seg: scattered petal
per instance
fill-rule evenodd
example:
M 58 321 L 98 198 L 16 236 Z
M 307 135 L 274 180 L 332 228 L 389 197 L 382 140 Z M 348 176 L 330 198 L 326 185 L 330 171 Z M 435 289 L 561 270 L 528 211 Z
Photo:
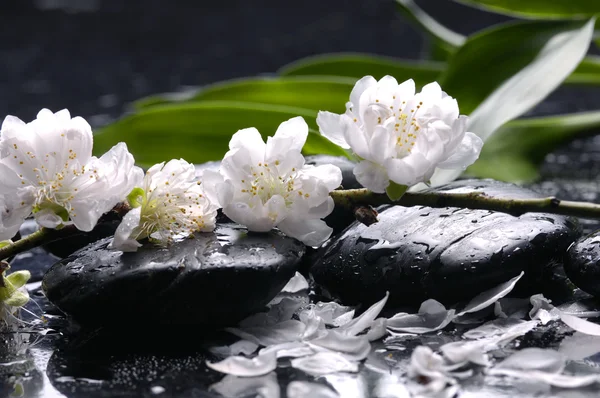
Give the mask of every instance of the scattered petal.
M 315 312 L 316 316 L 321 318 L 327 326 L 332 326 L 339 327 L 345 325 L 353 319 L 355 312 L 355 310 L 350 307 L 344 306 L 334 302 L 319 302 L 311 307 Z
M 371 327 L 367 333 L 366 336 L 369 341 L 376 341 L 384 337 L 387 333 L 387 318 L 377 318 L 373 323 Z
M 600 310 L 598 310 L 598 301 L 594 298 L 590 299 L 586 299 L 570 303 L 566 303 L 556 307 L 560 312 L 575 316 L 582 318 L 593 318 L 600 317 Z
M 294 276 L 290 280 L 284 287 L 281 292 L 290 293 L 296 293 L 305 290 L 309 288 L 308 282 L 306 280 L 299 272 L 296 272 Z
M 462 311 L 455 316 L 460 316 L 464 314 L 478 311 L 491 305 L 511 292 L 516 284 L 524 274 L 522 271 L 519 275 L 499 285 L 494 288 L 481 293 L 471 300 Z
M 430 299 L 423 302 L 417 314 L 399 313 L 388 319 L 387 324 L 388 330 L 421 334 L 439 330 L 445 327 L 451 322 L 455 313 L 454 309 L 448 310 L 440 303 L 432 299 Z
M 482 366 L 489 366 L 490 362 L 488 357 L 486 354 L 486 341 L 458 341 L 445 344 L 440 347 L 440 350 L 445 358 L 452 363 L 457 364 L 461 364 L 469 362 Z
M 600 351 L 600 337 L 591 335 L 587 335 L 576 331 L 573 335 L 565 337 L 561 342 L 558 349 L 568 360 L 581 360 L 596 354 Z
M 306 327 L 302 322 L 294 320 L 288 320 L 272 325 L 241 328 L 226 328 L 225 330 L 239 337 L 253 342 L 262 346 L 268 346 L 287 342 L 300 341 Z
M 358 372 L 359 367 L 357 362 L 351 361 L 341 354 L 328 351 L 324 351 L 313 355 L 305 357 L 293 359 L 291 362 L 291 366 L 313 376 L 320 376 L 332 373 L 341 372 L 349 372 L 354 373 Z
M 342 354 L 349 359 L 358 361 L 366 358 L 369 354 L 371 346 L 366 336 L 355 336 L 346 334 L 330 328 L 324 336 L 311 340 L 309 343 L 311 347 L 320 348 L 324 348 Z
M 358 317 L 340 327 L 339 330 L 344 333 L 350 335 L 356 335 L 368 328 L 370 328 L 375 320 L 379 314 L 383 309 L 386 303 L 389 296 L 389 292 L 386 292 L 385 297 L 381 300 L 374 304 Z
M 286 392 L 288 398 L 340 398 L 339 394 L 332 390 L 328 387 L 322 384 L 313 383 L 304 381 L 293 381 L 288 384 Z
M 498 317 L 506 318 L 509 317 L 521 319 L 525 318 L 528 312 L 530 303 L 530 299 L 512 298 L 506 298 L 502 298 L 495 303 L 494 310 L 494 314 Z
M 503 369 L 491 368 L 488 374 L 507 376 L 519 379 L 525 379 L 531 381 L 536 381 L 545 383 L 560 388 L 576 388 L 590 385 L 600 382 L 600 375 L 595 375 L 595 374 L 579 376 L 559 374 L 537 371 L 527 371 L 511 369 Z
M 531 370 L 536 370 L 551 373 L 559 373 L 564 370 L 566 363 L 565 357 L 557 351 L 550 349 L 543 349 L 534 347 L 522 349 L 516 352 L 496 365 L 493 369 L 505 369 L 522 370 L 526 371 Z
M 306 356 L 314 354 L 315 352 L 310 346 L 305 343 L 301 342 L 290 342 L 288 343 L 283 343 L 269 346 L 259 351 L 259 355 L 267 355 L 272 353 L 276 354 L 277 359 L 282 358 L 294 358 Z
M 230 375 L 244 377 L 253 377 L 265 375 L 277 368 L 277 359 L 274 351 L 266 354 L 257 356 L 253 358 L 248 358 L 241 356 L 231 356 L 219 362 L 213 363 L 207 361 L 206 363 L 208 367 L 218 372 Z
M 272 372 L 264 376 L 258 377 L 240 377 L 229 375 L 224 377 L 221 381 L 211 385 L 209 388 L 210 391 L 214 391 L 227 398 L 243 398 L 255 395 L 264 398 L 280 398 L 280 389 L 275 372 Z
M 573 329 L 579 332 L 589 335 L 596 336 L 600 336 L 600 325 L 572 315 L 561 313 L 560 316 L 561 321 Z
M 225 357 L 242 354 L 247 356 L 252 354 L 258 349 L 258 345 L 256 343 L 246 340 L 240 340 L 228 346 L 220 346 L 212 347 L 208 350 L 213 354 Z

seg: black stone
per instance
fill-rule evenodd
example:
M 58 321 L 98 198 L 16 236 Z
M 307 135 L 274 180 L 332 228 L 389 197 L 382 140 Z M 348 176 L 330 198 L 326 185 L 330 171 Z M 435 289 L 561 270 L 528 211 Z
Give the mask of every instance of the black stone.
M 332 295 L 341 298 L 344 304 L 369 303 L 381 298 L 382 292 L 390 291 L 390 304 L 416 304 L 427 298 L 433 298 L 447 303 L 471 297 L 525 271 L 525 276 L 517 286 L 522 290 L 541 282 L 547 267 L 560 261 L 567 248 L 581 234 L 576 220 L 562 216 L 530 213 L 518 217 L 498 212 L 452 208 L 384 206 L 379 209 L 379 222 L 369 227 L 356 222 L 321 248 L 311 272 L 316 282 Z M 488 180 L 466 180 L 450 183 L 436 190 L 447 192 L 483 192 L 496 197 L 531 198 L 538 196 L 534 192 L 514 185 Z
M 600 230 L 583 237 L 573 244 L 569 249 L 565 257 L 564 268 L 567 275 L 572 282 L 578 287 L 584 291 L 597 297 L 600 297 Z
M 213 328 L 234 324 L 245 317 L 262 309 L 281 289 L 296 270 L 304 251 L 304 245 L 277 232 L 260 234 L 249 233 L 237 224 L 218 225 L 214 233 L 199 234 L 194 238 L 175 243 L 168 248 L 159 248 L 147 244 L 134 253 L 125 253 L 108 249 L 111 238 L 101 240 L 56 263 L 47 273 L 43 281 L 43 288 L 49 300 L 83 326 L 122 326 L 149 322 L 153 325 L 201 325 Z

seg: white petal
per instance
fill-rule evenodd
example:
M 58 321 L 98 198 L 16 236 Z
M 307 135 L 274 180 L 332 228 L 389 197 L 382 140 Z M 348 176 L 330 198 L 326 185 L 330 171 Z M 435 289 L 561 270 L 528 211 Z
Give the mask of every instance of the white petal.
M 474 163 L 478 158 L 483 145 L 483 141 L 473 133 L 467 132 L 459 146 L 455 150 L 446 160 L 438 164 L 437 166 L 442 169 L 458 169 L 463 170 L 468 166 Z
M 332 191 L 340 186 L 342 181 L 342 175 L 341 171 L 339 167 L 331 164 L 316 166 L 308 167 L 310 166 L 305 166 L 301 171 L 303 174 L 317 178 L 321 183 L 325 184 L 325 185 L 329 191 Z
M 318 347 L 327 349 L 334 352 L 342 353 L 348 359 L 359 361 L 364 359 L 370 354 L 371 346 L 366 336 L 356 336 L 345 334 L 342 332 L 331 329 L 326 332 L 326 334 L 310 341 L 309 343 L 311 347 Z
M 365 76 L 356 82 L 351 92 L 350 97 L 350 101 L 353 106 L 352 112 L 356 114 L 360 114 L 361 110 L 359 108 L 360 98 L 365 91 L 369 88 L 378 84 L 374 77 L 370 76 Z
M 3 138 L 10 138 L 14 137 L 16 132 L 27 124 L 21 120 L 17 116 L 7 115 L 4 120 L 1 127 L 1 134 Z
M 229 148 L 232 150 L 234 149 L 243 148 L 247 150 L 250 156 L 249 162 L 254 165 L 264 161 L 265 152 L 266 146 L 259 131 L 255 128 L 248 128 L 237 131 L 232 137 L 229 144 Z
M 344 133 L 345 125 L 342 121 L 340 115 L 325 111 L 319 111 L 316 122 L 319 127 L 320 133 L 330 141 L 344 149 L 349 149 L 350 145 L 346 141 Z
M 378 164 L 383 165 L 386 160 L 394 155 L 396 143 L 396 136 L 392 129 L 381 126 L 377 126 L 374 131 L 372 136 L 369 142 L 369 146 L 371 154 L 370 160 Z
M 561 313 L 560 316 L 561 321 L 573 329 L 584 334 L 596 336 L 600 336 L 600 325 L 572 315 Z
M 399 313 L 388 319 L 387 324 L 389 330 L 420 334 L 442 329 L 448 325 L 454 317 L 454 309 L 446 310 L 442 304 L 432 299 L 428 299 L 422 303 L 420 308 L 417 314 Z
M 276 156 L 281 153 L 285 153 L 290 151 L 301 152 L 308 136 L 308 125 L 302 117 L 298 116 L 281 123 L 273 137 L 269 137 L 266 146 L 266 160 L 272 156 Z
M 199 178 L 204 194 L 206 195 L 210 202 L 218 206 L 221 206 L 218 192 L 220 188 L 224 182 L 222 175 L 218 172 L 211 170 L 203 170 Z M 233 192 L 231 192 L 232 197 Z
M 311 356 L 293 359 L 291 362 L 292 367 L 300 370 L 312 376 L 320 376 L 332 373 L 343 372 L 350 372 L 355 373 L 359 371 L 358 363 L 347 359 L 342 355 L 338 353 L 323 351 Z
M 355 310 L 350 307 L 344 306 L 334 302 L 318 302 L 311 307 L 316 312 L 314 313 L 324 321 L 326 325 L 331 326 L 339 327 L 344 325 L 351 321 L 354 315 Z
M 294 276 L 287 283 L 282 290 L 282 292 L 291 293 L 296 293 L 305 290 L 309 288 L 308 282 L 306 280 L 300 273 L 296 272 Z
M 261 326 L 241 328 L 226 328 L 225 330 L 239 337 L 256 343 L 263 346 L 268 346 L 287 342 L 300 341 L 302 335 L 306 327 L 303 323 L 295 320 L 288 320 L 272 325 Z
M 329 238 L 333 230 L 322 220 L 318 219 L 310 219 L 306 220 L 289 217 L 278 224 L 278 228 L 287 235 L 297 239 L 308 246 L 314 247 L 319 246 Z
M 580 332 L 575 332 L 572 336 L 567 336 L 561 341 L 558 349 L 568 360 L 577 361 L 582 360 L 591 356 L 595 355 L 600 352 L 600 337 L 597 336 L 587 335 Z
M 386 292 L 385 296 L 379 301 L 374 304 L 370 307 L 358 317 L 340 327 L 338 330 L 348 335 L 354 336 L 360 333 L 366 329 L 372 327 L 373 323 L 385 306 L 389 296 L 389 292 Z
M 420 153 L 414 151 L 413 153 L 401 159 L 394 158 L 386 160 L 385 164 L 383 165 L 387 172 L 389 180 L 391 180 L 401 185 L 411 186 L 420 182 L 427 182 L 426 175 L 429 171 L 433 169 L 431 164 L 427 158 Z
M 258 349 L 258 345 L 256 343 L 245 340 L 240 340 L 228 346 L 217 346 L 209 348 L 209 351 L 214 354 L 225 357 L 242 354 L 247 356 L 252 354 Z
M 267 217 L 262 217 L 263 209 L 254 209 L 244 202 L 235 202 L 223 207 L 223 213 L 232 220 L 247 227 L 249 231 L 262 232 L 269 232 L 275 225 L 274 221 Z
M 275 371 L 264 376 L 256 377 L 239 377 L 230 375 L 226 376 L 220 381 L 211 385 L 209 388 L 210 391 L 214 391 L 226 398 L 239 398 L 251 396 L 258 396 L 266 398 L 280 398 L 280 388 Z
M 485 342 L 477 341 L 457 341 L 441 345 L 440 350 L 445 358 L 452 363 L 457 364 L 468 362 L 474 363 L 483 366 L 489 366 L 490 362 L 488 357 L 486 354 L 486 346 Z
M 550 349 L 543 349 L 534 347 L 522 349 L 516 352 L 495 366 L 495 369 L 537 370 L 553 373 L 560 373 L 564 369 L 566 362 L 565 357 L 557 351 Z
M 309 340 L 320 337 L 327 333 L 323 319 L 318 316 L 313 308 L 302 310 L 298 315 L 300 320 L 300 321 L 306 325 L 306 328 L 302 336 L 302 339 Z
M 295 358 L 302 357 L 314 354 L 316 352 L 303 342 L 290 342 L 286 343 L 282 343 L 274 345 L 271 345 L 259 351 L 259 355 L 265 355 L 275 353 L 277 358 Z
M 384 337 L 387 333 L 387 318 L 379 318 L 374 321 L 369 330 L 365 336 L 370 342 L 379 340 Z
M 346 115 L 342 115 L 342 121 L 346 127 L 343 131 L 344 135 L 344 139 L 348 142 L 353 152 L 360 157 L 366 159 L 370 159 L 371 155 L 369 145 L 369 141 L 367 138 L 367 134 L 364 130 L 364 128 L 360 128 L 358 124 L 351 119 Z
M 264 355 L 259 355 L 251 359 L 240 356 L 232 356 L 227 358 L 222 361 L 216 363 L 206 362 L 207 366 L 212 369 L 219 372 L 231 375 L 243 377 L 253 377 L 265 375 L 276 369 L 277 365 L 277 359 L 275 353 L 268 353 Z
M 115 232 L 113 240 L 109 247 L 126 252 L 135 252 L 138 248 L 142 246 L 137 240 L 131 237 L 132 232 L 139 226 L 141 211 L 141 207 L 137 207 L 128 212 L 123 218 L 123 219 L 117 228 Z
M 528 371 L 509 369 L 499 369 L 493 368 L 488 372 L 493 375 L 502 375 L 535 382 L 542 382 L 560 388 L 577 388 L 587 386 L 596 383 L 600 383 L 600 376 L 593 374 L 579 376 L 558 374 L 536 371 Z
M 7 240 L 12 238 L 18 232 L 20 227 L 28 216 L 31 214 L 33 204 L 35 199 L 33 195 L 33 187 L 29 187 L 24 189 L 18 190 L 11 195 L 0 195 L 0 240 Z
M 494 304 L 496 301 L 505 296 L 512 291 L 514 287 L 524 274 L 522 271 L 519 275 L 491 289 L 481 293 L 471 300 L 460 313 L 456 314 L 457 317 L 467 313 L 475 312 Z
M 354 173 L 359 183 L 366 188 L 376 193 L 384 193 L 389 184 L 389 178 L 386 169 L 382 166 L 366 160 L 363 160 L 355 166 Z
M 322 384 L 313 383 L 305 381 L 291 381 L 287 387 L 286 394 L 288 398 L 339 398 L 340 396 L 335 392 L 328 387 Z

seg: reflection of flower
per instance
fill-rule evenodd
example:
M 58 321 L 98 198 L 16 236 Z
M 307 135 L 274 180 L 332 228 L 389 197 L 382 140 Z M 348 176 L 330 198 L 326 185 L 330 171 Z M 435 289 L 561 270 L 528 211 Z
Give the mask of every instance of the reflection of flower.
M 436 167 L 451 169 L 458 168 L 463 169 L 477 160 L 483 142 L 475 135 L 466 131 L 467 116 L 460 116 L 456 100 L 444 93 L 437 83 L 427 84 L 420 93 L 415 93 L 415 85 L 412 79 L 399 84 L 392 76 L 386 76 L 377 82 L 371 75 L 358 80 L 352 91 L 345 114 L 339 115 L 328 112 L 319 112 L 317 120 L 321 133 L 330 140 L 344 148 L 350 148 L 362 160 L 354 169 L 357 180 L 365 187 L 375 192 L 384 192 L 391 181 L 399 185 L 410 186 L 430 179 Z
M 37 119 L 27 124 L 13 116 L 7 116 L 2 125 L 0 141 L 0 190 L 3 194 L 0 198 L 0 240 L 11 238 L 17 231 L 23 220 L 32 213 L 39 224 L 45 227 L 54 228 L 64 225 L 73 224 L 82 231 L 91 231 L 101 216 L 123 200 L 142 176 L 142 170 L 134 166 L 134 160 L 124 143 L 119 143 L 100 158 L 92 157 L 92 132 L 88 123 L 81 117 L 72 118 L 66 109 L 56 113 L 43 109 L 37 114 Z
M 179 237 L 186 237 L 196 231 L 206 232 L 214 230 L 217 206 L 209 200 L 200 181 L 195 181 L 195 167 L 182 159 L 155 165 L 148 170 L 144 178 L 141 188 L 134 189 L 129 197 L 134 208 L 125 215 L 115 234 L 113 244 L 114 248 L 125 251 L 135 251 L 140 245 L 137 241 L 148 237 L 164 245 Z
M 234 134 L 230 142 L 230 150 L 225 156 L 221 164 L 220 173 L 225 181 L 218 188 L 219 201 L 225 214 L 234 221 L 247 226 L 250 231 L 265 232 L 277 227 L 289 236 L 296 238 L 309 246 L 319 245 L 330 236 L 332 229 L 321 219 L 332 212 L 334 204 L 329 192 L 341 185 L 341 171 L 337 166 L 325 165 L 316 167 L 305 165 L 301 151 L 308 134 L 308 126 L 301 117 L 295 117 L 281 124 L 273 137 L 269 137 L 266 144 L 257 130 L 253 128 L 243 129 Z M 203 176 L 210 178 L 212 172 L 206 171 Z
M 454 397 L 456 394 L 456 381 L 450 376 L 448 367 L 445 363 L 443 357 L 435 353 L 428 346 L 417 346 L 412 354 L 411 361 L 408 370 L 408 377 L 415 383 L 410 383 L 408 387 L 412 394 L 417 397 Z

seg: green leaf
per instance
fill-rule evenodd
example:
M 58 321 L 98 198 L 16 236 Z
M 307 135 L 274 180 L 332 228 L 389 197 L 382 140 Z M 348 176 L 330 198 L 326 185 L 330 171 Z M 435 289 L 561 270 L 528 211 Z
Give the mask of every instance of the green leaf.
M 231 101 L 290 106 L 307 109 L 320 110 L 327 110 L 337 113 L 343 113 L 356 79 L 336 76 L 289 76 L 287 77 L 260 77 L 239 79 L 212 84 L 204 87 L 193 93 L 170 95 L 162 95 L 154 96 L 137 101 L 134 105 L 137 110 L 167 103 L 182 102 Z
M 488 11 L 519 17 L 549 19 L 582 18 L 588 18 L 600 14 L 600 2 L 596 0 L 454 0 L 461 3 Z
M 419 61 L 405 60 L 378 55 L 354 53 L 333 53 L 307 57 L 291 63 L 280 69 L 278 73 L 284 76 L 317 75 L 342 76 L 353 78 L 353 82 L 365 76 L 370 75 L 378 79 L 386 75 L 394 76 L 399 81 L 411 79 L 415 80 L 416 85 L 420 86 L 436 80 L 445 68 L 445 64 L 441 62 Z
M 532 102 L 537 103 L 564 80 L 572 70 L 576 68 L 588 48 L 593 24 L 589 22 L 539 21 L 504 24 L 484 31 L 471 37 L 459 51 L 449 60 L 447 69 L 441 77 L 443 89 L 457 99 L 462 113 L 469 114 L 493 94 L 501 90 L 506 95 L 502 98 L 516 105 L 521 102 L 519 97 L 540 85 L 541 94 L 535 95 L 535 100 L 529 100 L 527 105 Z M 504 87 L 510 82 L 512 87 Z
M 408 190 L 408 186 L 398 184 L 392 181 L 390 181 L 390 185 L 386 188 L 386 192 L 389 198 L 393 201 L 399 200 L 406 192 Z
M 470 115 L 468 129 L 486 141 L 497 129 L 507 122 L 518 117 L 540 102 L 559 85 L 578 65 L 586 53 L 593 33 L 594 19 L 587 22 L 553 21 L 518 22 L 503 25 L 485 31 L 470 38 L 450 60 L 447 71 L 442 77 L 442 88 L 457 99 L 462 113 Z M 461 175 L 459 170 L 437 170 L 432 179 L 432 184 L 439 185 L 451 181 Z
M 396 0 L 399 12 L 414 23 L 417 27 L 425 32 L 430 40 L 433 47 L 431 52 L 435 59 L 440 60 L 444 60 L 454 52 L 458 47 L 462 46 L 466 39 L 464 36 L 451 30 L 444 26 L 424 11 L 416 4 L 414 0 Z
M 600 56 L 588 56 L 582 60 L 575 70 L 565 81 L 565 83 L 574 84 L 586 85 L 595 84 L 600 84 Z
M 539 176 L 538 169 L 546 154 L 576 138 L 596 134 L 600 128 L 600 111 L 595 111 L 565 115 L 517 120 L 509 123 L 500 128 L 496 134 L 490 138 L 484 146 L 478 161 L 466 170 L 469 174 L 481 177 L 487 177 L 505 181 L 520 182 L 528 182 L 534 180 Z
M 282 106 L 225 101 L 172 104 L 151 107 L 125 117 L 98 131 L 94 138 L 94 153 L 98 155 L 103 154 L 119 141 L 125 141 L 139 165 L 147 166 L 173 158 L 183 158 L 192 163 L 201 163 L 213 160 L 220 160 L 228 149 L 228 144 L 231 137 L 237 130 L 249 127 L 256 127 L 265 137 L 273 135 L 280 123 L 296 116 L 303 116 L 311 129 L 304 151 L 307 154 L 328 154 L 345 156 L 347 152 L 320 135 L 316 125 L 316 112 L 312 110 Z

